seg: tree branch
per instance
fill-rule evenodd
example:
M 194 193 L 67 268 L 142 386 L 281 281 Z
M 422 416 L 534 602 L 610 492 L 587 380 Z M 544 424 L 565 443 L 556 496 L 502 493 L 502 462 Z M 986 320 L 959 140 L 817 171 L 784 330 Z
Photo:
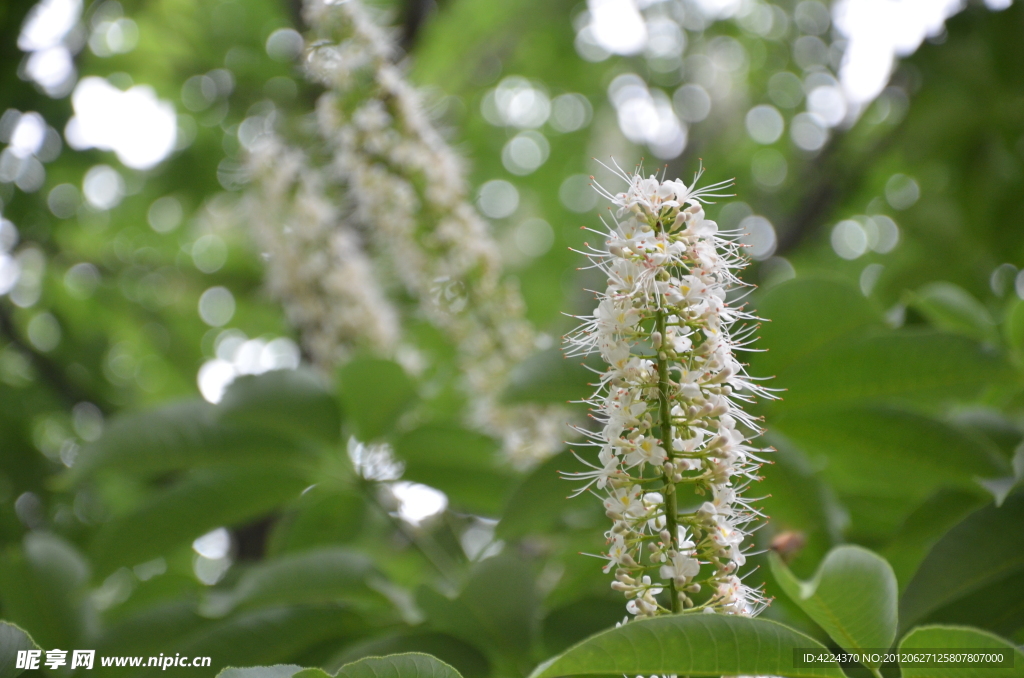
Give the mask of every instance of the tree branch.
M 436 2 L 432 0 L 406 0 L 400 43 L 403 51 L 408 54 L 414 46 L 420 31 L 430 13 L 436 9 Z
M 19 350 L 28 357 L 38 373 L 56 395 L 70 407 L 84 401 L 92 402 L 107 415 L 108 409 L 100 399 L 92 397 L 71 381 L 67 377 L 62 367 L 43 353 L 37 350 L 19 334 L 9 310 L 5 304 L 0 304 L 0 334 Z

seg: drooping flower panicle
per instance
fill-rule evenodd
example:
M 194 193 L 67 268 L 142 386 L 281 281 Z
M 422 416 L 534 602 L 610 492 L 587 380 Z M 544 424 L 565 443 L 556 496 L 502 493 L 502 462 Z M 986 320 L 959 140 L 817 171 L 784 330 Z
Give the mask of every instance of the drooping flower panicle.
M 398 343 L 399 327 L 398 314 L 378 282 L 372 262 L 363 248 L 361 235 L 349 225 L 327 192 L 329 183 L 320 169 L 313 166 L 304 152 L 288 145 L 276 135 L 265 133 L 250 151 L 249 168 L 259 185 L 259 191 L 248 194 L 245 213 L 257 244 L 266 255 L 268 290 L 281 302 L 291 323 L 300 331 L 305 349 L 315 363 L 323 368 L 331 368 L 357 350 L 370 348 L 383 354 L 393 350 Z
M 762 432 L 758 422 L 741 405 L 774 395 L 746 373 L 734 352 L 748 347 L 757 328 L 756 318 L 728 298 L 748 286 L 735 273 L 746 265 L 734 233 L 723 233 L 705 215 L 702 204 L 721 194 L 731 181 L 697 188 L 702 169 L 692 183 L 626 174 L 616 165 L 616 173 L 629 184 L 626 191 L 613 194 L 598 185 L 597 190 L 619 209 L 599 233 L 606 242 L 583 253 L 607 275 L 607 288 L 598 295 L 598 306 L 566 340 L 567 356 L 599 353 L 607 365 L 588 404 L 599 430 L 578 429 L 597 452 L 596 462 L 579 457 L 591 470 L 565 475 L 584 484 L 575 493 L 600 492 L 613 526 L 607 533 L 606 572 L 614 570 L 613 588 L 626 594 L 629 614 L 646 617 L 689 609 L 754 616 L 767 604 L 760 592 L 744 584 L 738 571 L 747 561 L 743 543 L 759 513 L 743 495 L 763 461 L 749 440 Z
M 258 221 L 270 221 L 260 245 L 271 255 L 271 287 L 286 303 L 311 352 L 325 367 L 344 359 L 352 347 L 367 347 L 387 355 L 402 341 L 397 312 L 375 280 L 400 282 L 414 307 L 413 315 L 426 318 L 455 344 L 460 377 L 471 409 L 470 424 L 502 438 L 512 463 L 527 468 L 561 448 L 567 415 L 565 408 L 530 404 L 505 407 L 499 401 L 512 367 L 537 349 L 538 335 L 525 317 L 525 306 L 515 281 L 503 275 L 500 251 L 490 229 L 470 202 L 463 161 L 448 145 L 424 111 L 420 94 L 406 79 L 398 60 L 397 42 L 359 1 L 304 0 L 304 16 L 310 27 L 305 58 L 306 77 L 324 87 L 311 120 L 294 125 L 316 145 L 304 155 L 305 168 L 286 182 L 277 163 L 289 164 L 291 152 L 286 144 L 262 143 L 255 145 L 250 164 L 260 183 L 256 198 Z M 296 234 L 269 209 L 277 195 L 293 201 L 282 213 L 325 228 L 311 228 L 305 246 L 286 242 Z M 333 282 L 316 285 L 316 277 L 335 273 Z M 360 325 L 348 321 L 366 317 L 365 334 L 359 337 Z M 306 271 L 297 253 L 316 263 Z M 383 311 L 375 315 L 366 312 L 370 301 Z M 354 288 L 365 283 L 370 293 L 361 295 Z M 332 338 L 344 345 L 332 351 Z

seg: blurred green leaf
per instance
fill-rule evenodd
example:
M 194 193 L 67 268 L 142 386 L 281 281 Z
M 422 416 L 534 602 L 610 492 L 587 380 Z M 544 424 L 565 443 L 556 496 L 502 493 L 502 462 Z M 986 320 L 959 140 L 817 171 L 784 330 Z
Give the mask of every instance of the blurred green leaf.
M 813 579 L 803 582 L 795 578 L 779 557 L 773 554 L 770 560 L 772 573 L 780 586 L 839 646 L 851 652 L 871 648 L 889 648 L 896 638 L 898 590 L 896 577 L 892 569 L 884 559 L 864 548 L 844 545 L 834 548 L 821 564 Z M 879 663 L 872 663 L 868 668 L 877 668 Z
M 338 678 L 461 678 L 460 674 L 451 666 L 427 654 L 415 653 L 407 653 L 378 657 L 368 657 L 343 666 L 337 674 Z
M 515 478 L 509 470 L 503 467 L 498 455 L 499 445 L 497 441 L 485 435 L 453 426 L 429 424 L 405 433 L 394 442 L 395 456 L 405 464 L 404 479 L 425 484 L 445 492 L 453 502 L 468 509 L 490 515 L 497 515 L 511 490 Z
M 837 664 L 793 669 L 794 649 L 803 648 L 826 651 L 824 647 L 809 637 L 776 622 L 730 615 L 685 613 L 676 615 L 640 620 L 594 635 L 536 668 L 530 678 L 556 678 L 563 676 L 636 675 L 641 674 L 703 676 L 771 675 L 787 677 L 810 676 L 825 678 L 845 678 Z
M 980 480 L 980 484 L 992 494 L 997 507 L 1002 505 L 1006 498 L 1017 488 L 1024 484 L 1024 443 L 1020 443 L 1015 450 L 1010 463 L 1010 473 L 1004 477 Z
M 41 649 L 23 629 L 11 623 L 0 621 L 0 678 L 14 678 L 25 670 L 16 668 L 16 660 L 19 651 Z
M 330 445 L 338 444 L 341 434 L 341 420 L 337 402 L 318 375 L 307 369 L 285 370 L 273 370 L 257 376 L 245 375 L 239 377 L 228 387 L 217 409 L 221 421 L 243 427 L 272 431 L 287 439 L 308 439 Z
M 1008 345 L 1020 355 L 1024 355 L 1024 300 L 1017 300 L 1011 307 L 1007 313 L 1004 323 L 1004 335 Z
M 1024 632 L 1024 568 L 1020 568 L 1000 578 L 994 580 L 976 589 L 967 597 L 952 601 L 928 614 L 925 621 L 930 624 L 952 624 L 976 627 L 1001 635 L 1015 637 Z
M 455 599 L 450 599 L 423 586 L 417 593 L 417 603 L 426 615 L 429 624 L 435 629 L 450 633 L 487 651 L 493 660 L 498 659 L 506 664 L 521 665 L 527 658 L 537 630 L 537 601 L 536 586 L 532 570 L 513 554 L 507 552 L 476 563 L 463 589 Z
M 100 528 L 90 548 L 99 574 L 105 574 L 119 566 L 132 566 L 149 560 L 190 542 L 209 531 L 222 526 L 232 526 L 268 513 L 299 494 L 310 482 L 304 475 L 289 467 L 224 470 L 198 472 L 171 487 L 156 494 L 142 505 L 126 515 L 115 517 Z
M 576 503 L 567 498 L 583 482 L 571 483 L 559 473 L 586 470 L 568 449 L 549 459 L 535 469 L 516 487 L 504 509 L 495 534 L 500 539 L 518 538 L 528 534 L 543 533 L 557 526 L 563 513 L 571 507 L 585 508 L 594 504 L 584 504 L 585 498 Z
M 535 402 L 540 403 L 563 403 L 580 400 L 589 396 L 594 391 L 592 384 L 598 379 L 598 375 L 586 365 L 603 372 L 604 366 L 596 356 L 588 358 L 566 358 L 560 347 L 552 347 L 531 356 L 516 366 L 510 374 L 507 386 L 502 399 L 509 403 Z
M 272 431 L 248 425 L 236 425 L 218 421 L 218 408 L 203 401 L 193 400 L 163 407 L 154 411 L 125 415 L 112 422 L 97 441 L 84 447 L 69 474 L 70 481 L 79 481 L 103 469 L 116 469 L 123 472 L 147 475 L 153 475 L 168 471 L 208 466 L 244 466 L 311 459 L 310 450 L 303 445 Z
M 268 542 L 268 553 L 272 555 L 301 551 L 311 548 L 346 543 L 356 538 L 365 526 L 367 508 L 366 497 L 354 489 L 336 486 L 329 483 L 320 483 L 304 491 L 282 517 L 274 523 Z
M 25 534 L 21 547 L 9 547 L 0 559 L 0 600 L 3 604 L 4 618 L 26 630 L 41 647 L 49 649 L 75 647 L 93 632 L 96 623 L 95 612 L 88 597 L 89 565 L 83 556 L 69 543 L 60 537 L 42 532 Z
M 394 427 L 398 419 L 414 401 L 417 390 L 416 385 L 401 366 L 389 360 L 366 358 L 357 358 L 346 363 L 338 371 L 339 397 L 346 421 L 352 425 L 356 436 L 363 442 L 368 442 L 390 432 Z
M 217 674 L 217 678 L 290 678 L 304 671 L 303 667 L 292 665 L 275 665 L 269 666 L 243 668 L 231 667 L 225 668 Z
M 816 409 L 881 399 L 904 398 L 923 399 L 934 403 L 974 397 L 984 388 L 1007 382 L 1014 374 L 999 353 L 962 336 L 926 331 L 904 331 L 848 339 L 828 345 L 796 362 L 778 374 L 776 386 L 787 388 L 783 401 L 773 404 L 773 410 L 790 412 L 799 408 Z
M 476 648 L 452 636 L 442 633 L 416 631 L 377 637 L 345 648 L 338 657 L 327 664 L 328 673 L 336 671 L 332 667 L 342 666 L 367 657 L 376 657 L 411 652 L 428 654 L 452 666 L 465 678 L 484 678 L 490 674 L 490 664 L 484 655 Z
M 1006 640 L 990 633 L 974 628 L 951 626 L 923 626 L 914 629 L 901 640 L 899 647 L 900 652 L 913 652 L 917 650 L 993 650 L 997 652 L 1013 654 L 1013 666 L 1008 668 L 985 666 L 957 665 L 922 667 L 905 664 L 901 666 L 902 676 L 907 678 L 1021 678 L 1024 674 L 1024 652 Z
M 341 678 L 461 678 L 459 672 L 449 665 L 430 655 L 419 653 L 406 653 L 377 657 L 368 657 L 343 666 L 336 675 Z M 246 668 L 228 668 L 218 674 L 218 678 L 325 678 L 331 675 L 318 668 L 306 669 L 291 665 L 275 665 L 277 666 Z
M 995 323 L 989 311 L 971 294 L 957 285 L 949 282 L 941 281 L 924 285 L 910 296 L 910 304 L 928 320 L 937 329 L 965 335 L 979 341 L 997 343 L 999 337 Z
M 545 593 L 544 600 L 545 609 L 553 610 L 566 606 L 585 598 L 603 598 L 610 597 L 624 606 L 623 598 L 610 589 L 608 575 L 603 572 L 600 561 L 593 557 L 581 555 L 599 551 L 605 543 L 603 533 L 607 528 L 607 518 L 600 509 L 604 506 L 594 501 L 598 510 L 572 509 L 564 514 L 568 529 L 553 534 L 547 539 L 525 541 L 524 547 L 529 548 L 532 543 L 546 544 L 553 549 L 550 561 L 560 574 L 557 586 Z
M 947 606 L 953 617 L 945 616 L 944 621 L 956 622 L 957 607 L 985 611 L 984 615 L 991 622 L 1000 621 L 1003 615 L 1024 614 L 1024 580 L 1021 576 L 1024 572 L 1024 493 L 1016 493 L 1008 498 L 1001 507 L 989 505 L 971 514 L 948 532 L 933 546 L 908 585 L 900 603 L 900 625 L 905 629 L 928 618 L 932 614 Z M 1008 579 L 1017 583 L 1001 592 L 997 589 L 983 598 L 976 594 L 985 587 Z
M 174 644 L 174 651 L 186 656 L 210 656 L 213 661 L 212 669 L 217 670 L 229 666 L 252 665 L 263 667 L 288 661 L 304 651 L 327 642 L 341 643 L 357 639 L 371 630 L 364 619 L 341 605 L 280 607 L 249 611 L 233 615 L 177 639 Z M 141 678 L 166 675 L 160 668 L 151 668 L 138 673 Z
M 105 624 L 101 635 L 94 640 L 98 655 L 113 656 L 155 656 L 178 644 L 181 639 L 215 625 L 216 621 L 198 615 L 196 596 L 183 596 L 150 604 L 139 611 L 115 622 Z M 159 577 L 174 576 L 168 573 Z M 130 600 L 138 594 L 137 590 Z
M 839 338 L 860 330 L 881 326 L 881 319 L 861 292 L 849 283 L 838 279 L 807 277 L 799 277 L 772 287 L 756 301 L 757 314 L 768 320 L 761 327 L 757 347 L 768 351 L 749 355 L 754 374 L 761 375 L 777 374 L 805 356 Z
M 544 649 L 548 654 L 560 653 L 575 644 L 594 634 L 615 626 L 616 622 L 621 622 L 625 614 L 625 607 L 621 596 L 602 598 L 586 597 L 550 611 L 542 620 L 542 637 Z
M 202 608 L 204 615 L 220 617 L 234 610 L 283 605 L 318 604 L 330 602 L 368 604 L 379 608 L 378 613 L 390 607 L 387 598 L 368 586 L 368 579 L 375 575 L 379 577 L 370 558 L 364 554 L 344 548 L 325 548 L 279 557 L 253 566 L 246 570 L 230 592 L 211 592 Z
M 765 495 L 758 507 L 769 517 L 764 527 L 772 536 L 787 534 L 798 540 L 799 549 L 794 553 L 786 553 L 787 562 L 799 572 L 803 563 L 816 564 L 839 539 L 844 516 L 831 488 L 824 480 L 824 474 L 809 463 L 804 454 L 789 441 L 776 433 L 768 433 L 765 441 L 777 449 L 768 457 L 772 463 L 761 468 L 763 479 L 756 487 L 759 495 Z
M 812 459 L 824 462 L 823 474 L 839 490 L 897 496 L 911 503 L 922 499 L 941 485 L 976 487 L 976 478 L 999 477 L 1007 472 L 1007 464 L 994 445 L 982 437 L 923 414 L 890 407 L 875 406 L 871 407 L 850 407 L 828 411 L 794 412 L 773 418 L 771 424 L 804 450 Z M 908 484 L 907 473 L 914 481 Z
M 911 513 L 893 535 L 887 547 L 880 552 L 891 565 L 897 577 L 902 592 L 931 548 L 948 530 L 987 502 L 983 492 L 964 489 L 942 488 L 929 497 Z

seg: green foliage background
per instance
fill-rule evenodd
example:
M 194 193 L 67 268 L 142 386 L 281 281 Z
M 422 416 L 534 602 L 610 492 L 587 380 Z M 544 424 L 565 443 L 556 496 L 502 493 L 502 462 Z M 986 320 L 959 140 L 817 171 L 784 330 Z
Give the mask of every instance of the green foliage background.
M 362 657 L 409 651 L 433 654 L 469 677 L 527 675 L 538 663 L 622 619 L 624 606 L 595 561 L 578 554 L 601 550 L 605 517 L 589 497 L 566 501 L 567 485 L 556 476 L 577 464 L 567 451 L 525 474 L 497 457 L 497 441 L 464 429 L 451 348 L 429 328 L 411 322 L 410 332 L 431 362 L 418 378 L 379 358 L 359 357 L 332 376 L 301 369 L 238 379 L 218 406 L 200 400 L 194 378 L 217 336 L 195 313 L 199 295 L 213 284 L 227 286 L 239 304 L 231 325 L 250 337 L 290 335 L 282 311 L 262 290 L 262 265 L 243 224 L 221 225 L 201 215 L 228 209 L 238 194 L 217 180 L 240 155 L 235 126 L 268 95 L 293 116 L 309 110 L 316 95 L 293 67 L 267 58 L 263 43 L 273 30 L 297 22 L 295 7 L 278 0 L 131 0 L 123 4 L 142 36 L 133 53 L 101 59 L 85 51 L 77 61 L 81 74 L 126 74 L 179 105 L 185 79 L 227 65 L 236 77 L 233 92 L 195 115 L 196 140 L 154 171 L 126 174 L 131 191 L 117 209 L 59 220 L 47 209 L 46 193 L 61 182 L 79 185 L 85 171 L 111 154 L 63 150 L 38 194 L 0 187 L 4 217 L 18 225 L 22 244 L 45 255 L 40 300 L 25 309 L 0 298 L 0 617 L 23 627 L 43 649 L 93 648 L 105 655 L 210 655 L 213 668 L 280 663 L 336 669 Z M 872 109 L 815 155 L 798 150 L 785 135 L 773 146 L 786 157 L 790 172 L 779 189 L 760 188 L 750 173 L 757 147 L 744 132 L 745 107 L 723 110 L 690 128 L 690 146 L 667 170 L 687 178 L 701 156 L 713 180 L 736 176 L 738 196 L 772 221 L 796 277 L 782 281 L 768 262 L 754 264 L 744 275 L 762 286 L 751 302 L 766 320 L 750 370 L 786 390 L 783 400 L 759 406 L 776 452 L 757 490 L 771 519 L 754 537 L 759 548 L 778 547 L 790 569 L 759 554 L 749 577 L 779 599 L 763 614 L 836 648 L 833 631 L 817 614 L 832 603 L 824 574 L 812 604 L 790 596 L 838 544 L 859 544 L 884 556 L 895 578 L 900 636 L 917 624 L 966 624 L 1024 644 L 1024 495 L 1015 488 L 1024 471 L 1024 306 L 1012 283 L 1024 258 L 1024 11 L 1020 2 L 997 14 L 975 4 L 948 21 L 947 32 L 902 62 L 892 79 L 907 94 L 905 111 L 884 117 Z M 586 275 L 576 271 L 582 224 L 595 225 L 596 215 L 571 213 L 558 199 L 563 178 L 592 171 L 592 149 L 620 148 L 624 167 L 643 153 L 619 138 L 605 90 L 615 74 L 646 69 L 642 60 L 583 61 L 575 54 L 572 21 L 583 5 L 559 0 L 446 0 L 428 14 L 408 48 L 409 77 L 427 90 L 435 116 L 468 161 L 474 186 L 502 177 L 520 188 L 521 208 L 493 226 L 506 247 L 521 220 L 540 215 L 554 226 L 555 245 L 543 256 L 512 262 L 535 324 L 555 337 L 570 328 L 562 313 L 587 311 Z M 582 131 L 550 135 L 551 158 L 534 174 L 514 178 L 501 166 L 501 149 L 512 132 L 488 124 L 478 112 L 485 93 L 506 75 L 524 75 L 555 93 L 580 92 L 594 105 L 594 121 Z M 395 518 L 387 493 L 354 473 L 345 450 L 350 435 L 391 443 L 408 479 L 442 489 L 450 499 L 448 510 L 416 527 Z M 69 100 L 47 98 L 18 77 L 17 35 L 31 1 L 0 4 L 0 109 L 37 110 L 59 130 L 71 115 Z M 508 401 L 564 402 L 586 394 L 587 372 L 562 362 L 551 349 L 516 369 Z M 843 260 L 830 247 L 830 228 L 842 218 L 887 213 L 900 225 L 900 243 L 890 252 Z M 748 105 L 766 101 L 769 76 L 790 66 L 789 42 L 751 37 L 727 22 L 708 30 L 733 36 L 764 59 L 748 73 Z M 214 586 L 197 579 L 192 540 L 222 525 L 232 530 L 232 565 Z M 178 230 L 160 235 L 146 224 L 150 203 L 172 193 L 190 215 Z M 190 253 L 196 239 L 212 232 L 228 244 L 226 265 L 209 275 L 198 270 Z M 897 173 L 916 178 L 921 199 L 903 211 L 885 204 L 885 184 Z M 43 352 L 29 340 L 28 324 L 39 312 L 51 313 L 62 329 L 59 345 Z M 95 290 L 68 284 L 67 270 L 88 261 L 101 273 Z M 93 403 L 105 421 L 102 437 L 92 435 L 82 402 Z M 296 91 L 267 86 L 291 77 Z M 96 674 L 129 675 L 128 669 L 97 669 Z M 399 22 L 406 6 L 390 7 Z

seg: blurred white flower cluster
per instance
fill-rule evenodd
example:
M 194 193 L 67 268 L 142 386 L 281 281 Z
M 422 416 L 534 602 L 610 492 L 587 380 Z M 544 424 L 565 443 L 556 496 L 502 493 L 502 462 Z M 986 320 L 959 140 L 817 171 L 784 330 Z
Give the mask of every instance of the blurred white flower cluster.
M 301 150 L 286 146 L 279 138 L 268 136 L 252 150 L 251 165 L 260 188 L 258 204 L 250 208 L 252 229 L 262 250 L 268 254 L 267 284 L 271 293 L 282 302 L 292 324 L 300 331 L 305 346 L 314 361 L 321 365 L 332 365 L 344 360 L 353 349 L 363 347 L 389 353 L 397 345 L 398 315 L 377 282 L 372 264 L 363 248 L 360 235 L 343 220 L 339 209 L 325 193 L 326 183 L 321 172 L 311 166 Z
M 315 132 L 327 157 L 315 163 L 266 132 L 250 145 L 251 165 L 257 179 L 253 213 L 268 260 L 270 288 L 285 304 L 313 358 L 325 366 L 335 364 L 357 346 L 369 346 L 387 356 L 394 348 L 399 334 L 397 314 L 374 277 L 381 268 L 396 277 L 424 315 L 453 341 L 473 411 L 473 424 L 502 436 L 513 462 L 527 466 L 560 448 L 566 416 L 561 408 L 503 407 L 497 403 L 510 369 L 536 348 L 536 334 L 524 317 L 524 304 L 516 286 L 502 276 L 500 253 L 487 225 L 469 201 L 462 163 L 424 114 L 418 93 L 407 83 L 395 62 L 397 49 L 393 40 L 357 2 L 333 3 L 309 0 L 304 13 L 312 29 L 306 53 L 307 76 L 328 88 L 317 104 Z

